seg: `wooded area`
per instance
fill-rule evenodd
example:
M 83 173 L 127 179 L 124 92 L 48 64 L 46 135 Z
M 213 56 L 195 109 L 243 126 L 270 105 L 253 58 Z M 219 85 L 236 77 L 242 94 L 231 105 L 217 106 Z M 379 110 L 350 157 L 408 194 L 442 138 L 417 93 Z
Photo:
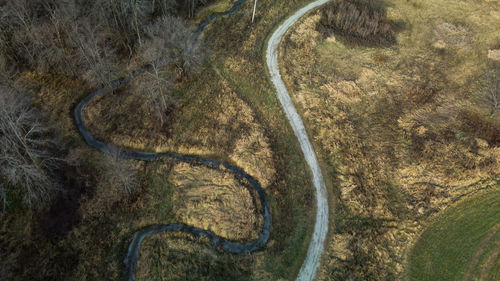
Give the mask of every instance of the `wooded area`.
M 99 0 L 95 1 L 77 0 L 16 0 L 12 1 L 0 1 L 0 101 L 1 107 L 0 142 L 0 175 L 3 179 L 0 185 L 0 200 L 4 209 L 13 198 L 20 197 L 27 206 L 34 206 L 38 203 L 48 203 L 57 189 L 58 184 L 54 172 L 58 163 L 66 162 L 60 148 L 62 142 L 56 137 L 51 125 L 46 123 L 42 113 L 34 108 L 22 85 L 15 85 L 15 79 L 22 71 L 37 71 L 60 75 L 73 79 L 82 80 L 90 87 L 101 87 L 120 77 L 120 71 L 129 67 L 139 68 L 150 65 L 153 69 L 142 76 L 134 86 L 150 104 L 150 109 L 160 127 L 165 126 L 167 111 L 176 104 L 169 91 L 175 80 L 196 70 L 204 60 L 203 43 L 191 45 L 195 27 L 187 21 L 199 6 L 206 4 L 208 0 Z M 130 191 L 133 180 L 128 179 L 119 160 L 112 160 L 108 166 L 112 177 L 124 182 L 125 189 Z M 166 63 L 160 67 L 160 59 Z M 122 171 L 120 176 L 116 171 Z

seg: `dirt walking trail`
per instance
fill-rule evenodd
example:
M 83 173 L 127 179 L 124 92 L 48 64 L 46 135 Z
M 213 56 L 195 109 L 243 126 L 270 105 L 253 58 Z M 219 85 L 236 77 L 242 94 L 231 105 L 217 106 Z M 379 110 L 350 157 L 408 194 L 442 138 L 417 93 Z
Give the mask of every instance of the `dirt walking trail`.
M 266 54 L 267 65 L 270 73 L 271 79 L 277 91 L 277 95 L 296 136 L 298 139 L 305 158 L 311 170 L 316 194 L 317 207 L 316 218 L 313 235 L 308 250 L 306 258 L 297 277 L 296 281 L 308 281 L 314 279 L 320 263 L 320 258 L 322 254 L 325 240 L 328 230 L 328 207 L 327 194 L 323 177 L 313 148 L 310 142 L 302 120 L 295 108 L 280 74 L 278 61 L 279 45 L 286 31 L 308 12 L 328 2 L 330 0 L 316 0 L 299 10 L 280 25 L 272 35 L 268 42 Z

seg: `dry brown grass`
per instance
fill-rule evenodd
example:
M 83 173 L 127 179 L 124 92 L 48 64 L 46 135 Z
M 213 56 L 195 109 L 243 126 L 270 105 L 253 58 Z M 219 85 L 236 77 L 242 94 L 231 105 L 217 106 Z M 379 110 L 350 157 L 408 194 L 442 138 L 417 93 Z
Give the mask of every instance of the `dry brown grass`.
M 173 234 L 160 234 L 149 239 L 144 242 L 142 253 L 144 253 L 138 264 L 137 271 L 137 280 L 216 280 L 224 276 L 224 279 L 231 280 L 247 280 L 251 278 L 253 257 L 249 256 L 236 256 L 221 252 L 207 246 L 202 243 L 194 241 L 193 238 L 187 235 Z M 189 270 L 184 269 L 189 266 Z
M 498 39 L 499 23 L 490 11 L 500 4 L 496 2 L 469 2 L 464 6 L 452 1 L 437 1 L 411 2 L 394 0 L 387 2 L 389 20 L 404 21 L 406 28 L 397 35 L 398 43 L 390 48 L 371 48 L 358 45 L 346 44 L 346 39 L 335 34 L 335 40 L 323 38 L 316 28 L 321 16 L 317 12 L 304 19 L 287 34 L 281 53 L 285 80 L 297 105 L 328 168 L 337 171 L 332 181 L 339 180 L 339 189 L 331 191 L 337 193 L 336 227 L 327 247 L 328 258 L 321 270 L 320 280 L 391 280 L 400 278 L 407 248 L 424 227 L 428 218 L 454 201 L 484 188 L 498 184 L 500 149 L 498 142 L 500 119 L 491 118 L 474 100 L 474 92 L 479 87 L 481 74 L 490 67 L 486 54 Z
M 461 196 L 496 182 L 487 178 L 498 171 L 498 121 L 488 119 L 468 101 L 475 75 L 487 67 L 488 49 L 498 49 L 498 2 L 475 2 L 462 5 L 453 0 L 410 2 L 394 0 L 387 12 L 390 19 L 404 21 L 410 28 L 398 34 L 398 45 L 392 48 L 345 47 L 342 36 L 325 42 L 315 28 L 318 16 L 307 18 L 292 31 L 281 59 L 294 74 L 288 84 L 331 176 L 326 181 L 341 182 L 337 196 L 343 204 L 338 206 L 336 230 L 329 241 L 327 257 L 337 256 L 346 262 L 333 258 L 326 260 L 320 279 L 341 279 L 345 276 L 362 279 L 390 279 L 401 272 L 406 247 L 423 228 L 422 220 Z M 186 237 L 176 238 L 161 235 L 147 240 L 140 263 L 139 274 L 185 279 L 193 265 L 212 268 L 202 276 L 212 280 L 222 277 L 259 280 L 294 279 L 306 250 L 314 208 L 311 184 L 293 134 L 279 108 L 262 59 L 266 38 L 276 24 L 307 1 L 275 1 L 260 1 L 255 25 L 249 25 L 252 3 L 248 0 L 239 15 L 216 20 L 204 33 L 214 54 L 202 72 L 177 85 L 174 93 L 180 105 L 170 113 L 169 123 L 164 132 L 155 127 L 142 98 L 128 88 L 107 96 L 91 105 L 86 112 L 92 131 L 101 139 L 125 146 L 148 151 L 172 151 L 210 156 L 237 164 L 259 180 L 270 196 L 273 216 L 273 227 L 270 241 L 263 251 L 246 256 L 233 256 L 220 253 Z M 120 279 L 122 261 L 128 240 L 134 231 L 151 224 L 187 220 L 234 238 L 253 236 L 259 217 L 249 223 L 242 217 L 218 216 L 227 209 L 242 211 L 239 205 L 250 206 L 250 198 L 244 186 L 237 183 L 223 171 L 208 171 L 198 167 L 190 171 L 180 165 L 167 161 L 137 166 L 143 175 L 141 188 L 131 196 L 120 196 L 103 185 L 88 184 L 89 188 L 96 188 L 94 195 L 88 194 L 81 202 L 82 221 L 61 242 L 49 243 L 36 235 L 37 224 L 30 213 L 1 225 L 14 227 L 11 233 L 2 232 L 1 247 L 9 250 L 22 249 L 18 259 L 28 266 L 45 267 L 43 272 L 28 271 L 18 276 L 25 280 L 44 277 L 59 280 L 76 276 L 82 280 Z M 83 83 L 48 74 L 28 73 L 24 76 L 52 121 L 59 121 L 64 133 L 86 156 L 84 168 L 87 174 L 97 173 L 99 154 L 87 148 L 74 129 L 71 113 L 74 105 L 90 91 Z M 444 36 L 466 43 L 456 47 L 437 44 L 434 28 L 445 22 L 465 31 L 467 41 L 448 33 Z M 199 183 L 198 178 L 205 173 L 211 174 L 202 187 L 191 187 Z M 169 172 L 176 169 L 184 171 L 175 176 Z M 239 226 L 237 232 L 228 230 L 235 224 Z M 199 210 L 208 210 L 212 215 L 202 215 Z M 206 198 L 199 198 L 199 192 L 207 194 Z M 185 207 L 186 213 L 175 210 Z M 249 215 L 255 210 L 244 210 Z
M 233 240 L 248 241 L 256 239 L 262 227 L 262 218 L 259 205 L 255 195 L 251 191 L 251 187 L 243 185 L 229 173 L 204 167 L 193 167 L 187 164 L 176 164 L 172 169 L 169 180 L 175 187 L 176 191 L 174 195 L 174 204 L 179 207 L 174 212 L 180 220 L 188 224 L 199 228 L 211 230 L 218 235 Z
M 91 102 L 85 111 L 88 126 L 98 139 L 124 147 L 146 151 L 162 152 L 173 151 L 184 154 L 207 155 L 219 155 L 237 164 L 261 182 L 264 187 L 273 181 L 274 170 L 269 142 L 263 134 L 262 126 L 256 122 L 255 114 L 248 105 L 237 96 L 225 80 L 219 78 L 212 87 L 193 89 L 181 89 L 183 95 L 179 94 L 176 99 L 180 105 L 169 114 L 169 123 L 165 129 L 157 128 L 146 99 L 130 90 L 123 89 L 97 99 Z M 214 75 L 210 72 L 198 75 Z
M 500 50 L 494 49 L 492 50 L 488 50 L 488 58 L 495 61 L 500 61 Z
M 25 89 L 36 97 L 35 102 L 46 113 L 48 118 L 52 123 L 57 125 L 64 137 L 71 139 L 79 138 L 78 132 L 75 129 L 72 113 L 74 107 L 77 101 L 84 97 L 90 91 L 83 82 L 74 80 L 70 78 L 60 75 L 47 73 L 33 72 L 23 72 L 16 82 L 17 86 Z

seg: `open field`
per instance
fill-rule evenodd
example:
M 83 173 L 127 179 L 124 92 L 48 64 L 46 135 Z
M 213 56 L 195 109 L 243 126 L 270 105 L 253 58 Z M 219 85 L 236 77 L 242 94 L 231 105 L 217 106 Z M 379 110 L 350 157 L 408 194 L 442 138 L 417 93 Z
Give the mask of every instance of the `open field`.
M 311 13 L 288 32 L 281 47 L 280 59 L 283 77 L 318 155 L 332 205 L 326 249 L 318 280 L 399 280 L 403 278 L 410 247 L 440 212 L 456 202 L 477 193 L 496 191 L 500 180 L 500 111 L 483 95 L 496 86 L 490 77 L 499 77 L 500 45 L 500 1 L 404 0 L 368 1 L 377 4 L 378 16 L 351 26 L 356 33 L 330 25 L 341 17 L 321 11 Z M 237 165 L 259 180 L 269 197 L 273 219 L 270 240 L 264 248 L 251 254 L 231 255 L 210 247 L 205 239 L 197 240 L 188 235 L 162 234 L 146 239 L 138 265 L 137 275 L 144 280 L 294 280 L 302 264 L 311 238 L 315 207 L 311 177 L 294 134 L 280 107 L 269 79 L 264 57 L 267 39 L 280 22 L 310 1 L 306 0 L 259 1 L 255 24 L 250 24 L 253 2 L 248 0 L 237 13 L 216 19 L 203 33 L 209 55 L 198 71 L 189 75 L 171 65 L 159 70 L 173 73 L 171 99 L 164 124 L 159 124 L 139 85 L 132 83 L 92 102 L 84 113 L 90 129 L 100 140 L 137 150 L 197 154 Z M 123 259 L 132 234 L 152 224 L 182 222 L 209 229 L 219 235 L 240 241 L 254 238 L 262 222 L 253 196 L 245 185 L 226 171 L 165 161 L 147 162 L 115 161 L 88 147 L 75 129 L 71 113 L 76 104 L 97 86 L 84 75 L 61 74 L 67 63 L 56 60 L 53 69 L 33 52 L 25 60 L 15 84 L 33 95 L 37 106 L 43 110 L 64 141 L 65 161 L 59 180 L 62 190 L 49 206 L 29 210 L 14 199 L 0 215 L 0 277 L 11 280 L 121 280 L 124 272 Z M 472 242 L 480 245 L 469 257 L 464 274 L 471 277 L 496 278 L 498 258 L 496 225 Z M 141 60 L 130 46 L 139 32 L 136 28 L 129 34 L 108 37 L 104 31 L 101 42 L 119 45 L 116 65 L 106 69 L 105 78 L 123 77 L 140 67 Z M 129 194 L 108 172 L 111 165 L 118 165 L 134 178 L 135 188 Z M 58 32 L 40 33 L 40 37 L 15 37 L 26 30 L 37 31 L 32 25 L 21 26 L 20 32 L 8 35 L 24 44 L 36 39 L 40 48 Z M 224 10 L 233 1 L 213 1 L 190 20 L 196 23 L 207 13 Z M 383 31 L 365 39 L 364 22 Z M 62 53 L 74 51 L 60 37 L 59 49 Z M 55 20 L 42 17 L 46 26 L 65 27 Z M 0 48 L 20 49 L 1 43 Z
M 401 280 L 408 248 L 425 228 L 428 218 L 444 209 L 454 202 L 484 189 L 490 189 L 498 185 L 500 169 L 500 117 L 479 99 L 489 86 L 487 76 L 498 69 L 498 62 L 492 58 L 490 50 L 497 49 L 500 43 L 500 23 L 497 11 L 500 6 L 499 1 L 376 1 L 383 10 L 384 22 L 390 24 L 395 40 L 362 39 L 347 32 L 338 32 L 325 25 L 322 12 L 313 13 L 295 26 L 288 34 L 282 45 L 281 56 L 283 77 L 298 109 L 306 124 L 316 150 L 323 160 L 330 182 L 337 182 L 340 188 L 328 190 L 336 196 L 335 224 L 327 248 L 326 258 L 319 280 Z
M 411 250 L 409 255 L 406 274 L 408 280 L 498 280 L 500 271 L 499 255 L 500 241 L 500 189 L 495 189 L 461 201 L 450 207 L 434 218 L 429 226 L 422 234 Z

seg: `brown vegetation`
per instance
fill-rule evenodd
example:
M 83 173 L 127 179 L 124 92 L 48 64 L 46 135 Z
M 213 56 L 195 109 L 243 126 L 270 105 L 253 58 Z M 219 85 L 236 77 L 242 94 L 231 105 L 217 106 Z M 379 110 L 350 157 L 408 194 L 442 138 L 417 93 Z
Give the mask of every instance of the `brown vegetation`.
M 283 45 L 284 76 L 299 110 L 304 117 L 319 152 L 325 161 L 325 169 L 331 172 L 332 181 L 338 182 L 339 188 L 331 191 L 336 194 L 335 226 L 327 247 L 327 258 L 319 276 L 319 280 L 397 280 L 401 278 L 407 246 L 417 237 L 429 218 L 455 201 L 474 192 L 498 185 L 500 169 L 500 150 L 498 146 L 500 119 L 491 115 L 491 102 L 478 102 L 475 92 L 480 96 L 488 93 L 484 85 L 491 89 L 491 82 L 482 85 L 484 73 L 490 71 L 492 66 L 482 60 L 474 60 L 478 51 L 490 44 L 473 40 L 475 31 L 460 27 L 440 26 L 442 19 L 436 21 L 436 26 L 432 26 L 426 21 L 398 34 L 398 44 L 387 48 L 346 45 L 348 35 L 341 32 L 334 33 L 336 40 L 328 40 L 317 29 L 317 24 L 324 19 L 324 12 L 317 12 L 302 20 L 287 36 Z M 401 13 L 392 13 L 391 21 L 405 20 L 413 21 L 416 13 L 423 13 L 421 9 L 417 11 L 405 1 L 390 1 L 391 7 Z M 430 47 L 436 39 L 432 33 L 448 43 L 443 52 Z M 488 34 L 497 27 L 485 25 L 483 33 Z M 490 11 L 488 5 L 483 5 L 476 12 Z M 418 42 L 412 41 L 416 33 L 423 37 Z
M 152 237 L 146 241 L 143 246 L 143 254 L 137 268 L 137 280 L 162 280 L 159 276 L 168 276 L 168 280 L 184 281 L 189 280 L 195 281 L 200 280 L 220 280 L 222 276 L 228 280 L 247 280 L 252 279 L 252 266 L 253 260 L 251 256 L 245 255 L 236 256 L 224 253 L 208 247 L 201 243 L 195 243 L 190 236 L 167 233 Z M 185 270 L 186 266 L 190 270 Z
M 496 50 L 497 49 L 493 50 L 488 50 L 488 58 L 494 61 L 499 61 L 500 63 L 500 50 Z
M 471 37 L 470 33 L 467 28 L 461 25 L 456 25 L 446 22 L 437 25 L 434 31 L 433 37 L 436 41 L 434 44 L 435 47 L 441 48 L 445 48 L 449 46 L 452 47 L 462 47 L 471 41 Z
M 256 121 L 255 115 L 247 104 L 240 99 L 228 86 L 227 81 L 220 79 L 209 88 L 184 89 L 183 95 L 172 95 L 174 104 L 166 117 L 168 121 L 163 128 L 158 128 L 156 116 L 150 113 L 148 109 L 148 102 L 143 100 L 136 90 L 136 83 L 143 83 L 140 77 L 131 88 L 103 97 L 92 102 L 85 112 L 88 125 L 99 139 L 123 147 L 160 152 L 169 151 L 177 151 L 181 153 L 204 155 L 218 154 L 227 156 L 238 165 L 246 167 L 246 171 L 257 179 L 266 188 L 273 180 L 274 168 L 272 162 L 272 155 L 267 139 L 263 134 L 263 129 Z M 204 75 L 216 79 L 213 73 L 202 73 L 192 77 Z M 214 101 L 209 94 L 213 92 L 218 93 Z M 200 96 L 200 92 L 206 93 L 208 96 Z M 115 108 L 110 113 L 109 108 Z
M 479 102 L 489 109 L 490 118 L 494 118 L 500 108 L 500 71 L 495 70 L 488 75 L 486 80 L 485 85 L 481 90 L 479 96 Z
M 187 164 L 176 164 L 172 168 L 169 179 L 175 187 L 174 204 L 178 207 L 174 212 L 180 220 L 194 226 L 212 231 L 218 235 L 232 240 L 243 241 L 248 241 L 256 239 L 262 226 L 262 218 L 260 214 L 260 207 L 258 201 L 248 185 L 240 181 L 226 171 L 214 170 L 203 167 L 194 167 Z
M 127 192 L 120 183 L 122 173 L 115 177 L 101 154 L 87 147 L 75 130 L 71 114 L 75 104 L 95 88 L 153 62 L 143 59 L 151 42 L 162 36 L 146 34 L 145 28 L 154 24 L 169 11 L 169 1 L 132 1 L 134 5 L 125 7 L 129 1 L 94 1 L 91 6 L 87 1 L 7 1 L 1 3 L 3 16 L 0 47 L 8 65 L 14 65 L 20 72 L 14 84 L 33 94 L 35 105 L 44 111 L 50 123 L 56 124 L 68 145 L 67 163 L 74 165 L 64 176 L 63 186 L 70 188 L 48 208 L 29 210 L 15 208 L 1 217 L 0 232 L 1 270 L 14 280 L 120 280 L 124 251 L 132 234 L 139 229 L 155 223 L 189 222 L 234 239 L 253 237 L 261 222 L 252 195 L 245 187 L 245 183 L 231 177 L 227 172 L 183 165 L 170 161 L 142 163 L 131 161 L 113 163 L 116 159 L 110 158 L 111 166 L 136 176 L 133 192 Z M 272 87 L 268 82 L 260 51 L 267 35 L 282 17 L 308 1 L 303 0 L 292 3 L 274 0 L 262 4 L 262 13 L 253 27 L 249 26 L 251 9 L 243 8 L 238 16 L 216 20 L 203 34 L 216 54 L 202 67 L 203 73 L 184 74 L 190 69 L 184 53 L 156 72 L 146 73 L 132 84 L 93 102 L 86 112 L 91 131 L 100 139 L 120 146 L 146 150 L 169 151 L 208 156 L 238 165 L 258 180 L 269 195 L 274 220 L 271 240 L 262 251 L 250 255 L 234 256 L 207 248 L 203 242 L 183 237 L 176 240 L 173 248 L 162 247 L 172 241 L 169 235 L 154 237 L 151 241 L 160 243 L 150 248 L 147 240 L 139 263 L 145 263 L 141 270 L 169 279 L 189 277 L 194 267 L 199 269 L 196 279 L 267 279 L 294 278 L 307 248 L 313 200 L 307 170 L 297 149 L 294 135 L 278 108 Z M 169 105 L 163 113 L 164 126 L 159 125 L 149 99 L 143 95 L 151 83 L 145 80 L 155 81 L 153 88 L 162 89 Z M 141 12 L 141 3 L 156 3 L 145 13 Z M 12 14 L 11 5 L 23 12 Z M 36 34 L 37 26 L 43 26 L 45 30 Z M 198 187 L 199 179 L 204 179 L 204 187 Z M 198 210 L 208 210 L 208 216 Z M 194 61 L 196 67 L 203 59 Z M 155 271 L 159 266 L 166 271 Z M 203 1 L 190 1 L 199 5 Z M 181 0 L 177 9 L 182 10 Z
M 342 34 L 347 39 L 361 43 L 366 44 L 386 45 L 395 43 L 395 36 L 394 32 L 398 24 L 387 19 L 384 3 L 378 0 L 347 0 L 345 1 L 333 1 L 325 5 L 321 10 L 322 17 L 319 23 L 322 29 L 326 29 L 328 33 Z
M 124 59 L 137 55 L 137 50 L 141 50 L 143 43 L 147 43 L 151 20 L 164 17 L 176 18 L 170 14 L 176 12 L 176 3 L 172 0 L 150 1 L 115 0 L 95 1 L 40 1 L 16 0 L 2 3 L 1 15 L 2 19 L 0 36 L 1 40 L 0 51 L 10 63 L 19 67 L 58 73 L 81 78 L 92 84 L 101 86 L 116 78 L 118 71 L 125 68 Z M 176 34 L 181 34 L 184 38 L 176 38 L 170 42 L 186 45 L 192 29 L 181 28 L 171 29 L 180 25 L 171 26 L 168 30 L 175 30 Z M 182 60 L 190 69 L 195 69 L 197 59 L 192 59 L 191 56 L 198 57 L 194 51 L 186 52 L 181 48 Z M 193 1 L 178 1 L 189 3 L 186 9 L 190 9 L 190 14 L 197 7 L 207 1 Z
M 54 173 L 61 161 L 57 155 L 60 150 L 61 143 L 54 134 L 54 129 L 44 121 L 42 113 L 35 108 L 27 95 L 0 84 L 0 202 L 3 208 L 2 214 L 10 202 L 20 198 L 24 204 L 30 207 L 40 204 L 48 204 L 58 185 L 54 179 Z

